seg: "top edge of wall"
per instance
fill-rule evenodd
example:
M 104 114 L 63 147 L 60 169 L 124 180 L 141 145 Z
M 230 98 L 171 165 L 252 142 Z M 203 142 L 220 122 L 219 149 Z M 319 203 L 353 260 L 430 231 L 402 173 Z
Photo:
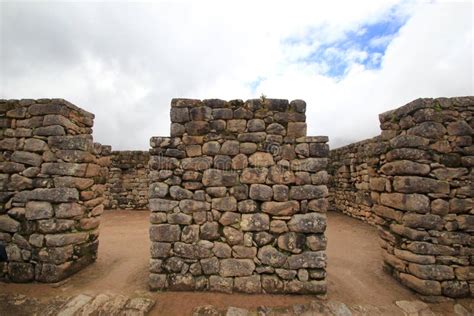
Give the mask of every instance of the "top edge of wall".
M 435 110 L 448 110 L 453 107 L 458 108 L 474 106 L 474 96 L 460 96 L 458 97 L 453 97 L 449 98 L 445 97 L 435 98 L 419 98 L 408 103 L 402 106 L 392 110 L 387 111 L 383 113 L 379 114 L 379 120 L 381 124 L 391 121 L 400 119 L 411 114 L 416 111 L 420 109 L 428 108 L 432 108 Z
M 214 99 L 203 99 L 173 98 L 171 101 L 171 107 L 193 107 L 206 106 L 212 108 L 236 108 L 243 107 L 255 111 L 261 109 L 280 112 L 292 112 L 305 113 L 306 109 L 306 101 L 298 99 L 290 101 L 287 99 L 261 98 L 257 99 L 251 99 L 244 101 L 241 99 L 228 100 Z
M 352 143 L 339 147 L 332 149 L 329 151 L 334 153 L 336 152 L 343 151 L 345 151 L 351 149 L 353 149 L 369 144 L 382 140 L 382 137 L 379 135 L 377 136 L 362 140 Z
M 42 98 L 40 99 L 0 99 L 0 112 L 5 112 L 13 108 L 29 106 L 36 104 L 52 104 L 64 106 L 72 110 L 77 112 L 86 117 L 95 118 L 94 114 L 87 111 L 62 98 L 52 98 L 54 99 L 46 98 Z
M 114 150 L 110 153 L 112 153 L 112 155 L 136 155 L 134 154 L 143 155 L 149 155 L 149 151 L 147 150 Z

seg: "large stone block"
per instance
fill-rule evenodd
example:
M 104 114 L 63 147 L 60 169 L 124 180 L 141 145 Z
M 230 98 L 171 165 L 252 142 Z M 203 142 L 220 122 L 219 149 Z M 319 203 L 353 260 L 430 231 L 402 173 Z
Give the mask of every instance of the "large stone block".
M 44 163 L 41 167 L 41 173 L 49 175 L 60 175 L 67 176 L 84 177 L 86 174 L 87 164 L 67 163 Z
M 249 195 L 251 199 L 259 201 L 269 201 L 272 199 L 273 193 L 272 187 L 262 184 L 252 184 L 250 187 Z
M 234 172 L 215 169 L 209 169 L 204 171 L 203 175 L 203 179 L 202 181 L 204 185 L 209 187 L 220 186 L 227 186 L 225 187 L 233 186 L 238 184 L 238 174 Z
M 308 158 L 304 159 L 296 159 L 291 161 L 291 169 L 294 171 L 317 172 L 323 170 L 327 167 L 329 160 L 326 158 Z
M 0 215 L 0 231 L 13 233 L 17 232 L 20 226 L 20 223 L 14 219 L 7 215 Z
M 152 212 L 160 211 L 164 212 L 168 212 L 173 210 L 174 208 L 178 206 L 180 202 L 178 201 L 171 200 L 165 199 L 161 199 L 155 198 L 157 199 L 150 199 L 149 202 L 149 207 Z
M 220 262 L 220 268 L 219 272 L 220 276 L 225 277 L 235 277 L 248 276 L 252 274 L 255 269 L 255 263 L 250 259 L 222 259 Z
M 60 247 L 68 245 L 74 245 L 86 242 L 89 236 L 89 234 L 85 233 L 65 233 L 67 234 L 62 234 L 46 235 L 45 238 L 45 242 L 46 246 L 55 247 Z
M 418 228 L 431 229 L 440 230 L 443 228 L 444 224 L 443 220 L 440 216 L 432 214 L 424 214 L 408 213 L 403 216 L 402 220 L 403 224 L 409 227 L 414 228 Z
M 244 168 L 242 172 L 240 179 L 242 183 L 250 184 L 254 184 L 265 183 L 268 173 L 268 169 L 266 168 Z
M 258 254 L 258 258 L 263 264 L 271 266 L 276 268 L 281 267 L 286 263 L 287 259 L 287 255 L 286 255 L 282 252 L 278 251 L 275 247 L 268 245 L 259 249 Z
M 436 180 L 428 178 L 411 176 L 404 176 L 406 177 L 396 176 L 393 182 L 393 186 L 395 191 L 405 193 L 437 193 L 448 194 L 450 189 L 449 183 L 445 181 Z
M 400 160 L 398 161 L 389 162 L 383 165 L 380 169 L 381 172 L 387 175 L 428 175 L 430 172 L 430 166 L 427 164 L 423 164 L 414 162 L 407 160 Z
M 19 262 L 12 262 L 8 263 L 8 274 L 10 278 L 13 282 L 24 283 L 33 281 L 35 277 L 35 273 L 33 264 L 29 263 Z
M 179 208 L 180 208 L 182 212 L 189 213 L 205 211 L 207 211 L 211 209 L 211 204 L 207 202 L 194 200 L 190 199 L 184 199 L 186 200 L 181 200 L 179 203 Z
M 305 253 L 292 255 L 288 258 L 288 265 L 290 269 L 313 268 L 325 268 L 327 259 L 326 254 L 322 251 L 315 252 L 311 251 L 306 251 Z
M 11 159 L 11 161 L 28 165 L 35 166 L 40 166 L 43 161 L 42 156 L 35 153 L 33 153 L 25 151 L 16 151 L 12 154 Z
M 212 209 L 215 209 L 221 211 L 233 212 L 237 210 L 237 200 L 232 196 L 230 197 L 216 198 L 212 199 L 212 206 L 211 204 Z
M 427 280 L 421 279 L 409 274 L 404 273 L 400 273 L 399 279 L 400 277 L 401 282 L 418 293 L 429 296 L 434 296 L 441 295 L 441 286 L 440 282 L 431 280 Z
M 72 202 L 79 200 L 79 194 L 76 188 L 38 188 L 31 191 L 22 191 L 16 194 L 13 199 L 16 202 L 21 202 L 25 203 L 28 201 L 33 200 L 53 202 L 57 203 Z
M 326 217 L 324 214 L 316 213 L 308 213 L 306 214 L 297 214 L 293 215 L 291 219 L 288 223 L 288 227 L 290 231 L 304 233 L 324 233 L 326 226 Z
M 266 214 L 257 213 L 253 214 L 242 214 L 242 219 L 240 224 L 243 231 L 261 231 L 268 230 L 269 228 L 269 222 L 270 224 L 269 216 Z
M 447 133 L 447 131 L 443 124 L 437 122 L 427 121 L 429 122 L 424 122 L 415 126 L 412 128 L 408 130 L 408 135 L 413 135 L 431 139 L 439 139 Z
M 326 186 L 324 185 L 314 186 L 316 185 L 304 185 L 300 186 L 291 186 L 289 195 L 290 199 L 299 200 L 304 200 L 317 199 L 325 197 L 328 195 L 328 190 Z
M 454 279 L 454 272 L 452 267 L 444 265 L 427 265 L 412 263 L 408 264 L 408 271 L 412 274 L 419 278 L 423 279 L 432 280 L 438 280 L 438 281 Z
M 421 213 L 425 213 L 429 212 L 430 208 L 430 200 L 427 196 L 420 194 L 413 194 L 391 193 L 382 193 L 380 197 L 381 204 L 398 209 L 407 211 L 411 211 Z
M 240 277 L 236 277 L 234 280 L 234 289 L 239 292 L 248 293 L 260 293 L 261 291 L 261 279 L 260 275 L 251 275 L 253 276 Z
M 55 148 L 69 150 L 74 150 L 91 151 L 93 146 L 92 137 L 91 135 L 79 135 L 75 136 L 52 136 L 48 137 L 48 144 L 50 148 Z
M 275 164 L 272 154 L 264 152 L 256 152 L 249 157 L 249 162 L 251 166 L 256 167 L 267 167 L 271 166 Z
M 279 216 L 290 216 L 298 212 L 300 208 L 299 202 L 295 201 L 287 201 L 285 202 L 266 202 L 262 203 L 262 211 L 269 214 Z
M 25 212 L 25 216 L 28 220 L 32 220 L 45 219 L 53 217 L 54 213 L 52 205 L 48 202 L 30 201 L 26 203 Z
M 297 138 L 301 137 L 306 136 L 307 128 L 307 127 L 306 123 L 300 122 L 290 122 L 288 123 L 287 136 L 289 136 Z
M 180 239 L 181 230 L 179 226 L 180 225 L 160 224 L 158 225 L 152 225 L 150 228 L 150 237 L 152 241 L 162 241 L 166 242 L 179 241 Z
M 290 232 L 283 234 L 278 237 L 278 247 L 281 249 L 294 253 L 300 253 L 302 252 L 305 245 L 306 238 L 305 238 L 304 234 L 297 233 L 293 232 Z

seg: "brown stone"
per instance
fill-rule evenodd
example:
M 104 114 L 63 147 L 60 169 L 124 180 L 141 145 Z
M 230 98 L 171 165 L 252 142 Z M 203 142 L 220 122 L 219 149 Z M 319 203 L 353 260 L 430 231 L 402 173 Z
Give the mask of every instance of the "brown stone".
M 299 210 L 299 203 L 296 201 L 289 201 L 285 202 L 266 202 L 262 203 L 262 211 L 269 214 L 279 216 L 287 216 L 292 215 L 298 212 Z
M 412 211 L 420 213 L 425 213 L 429 212 L 430 208 L 430 201 L 428 197 L 424 195 L 418 194 L 413 194 L 391 193 L 382 193 L 380 197 L 382 204 L 391 207 L 407 211 Z
M 253 214 L 242 214 L 242 219 L 240 224 L 243 231 L 259 231 L 268 230 L 269 228 L 269 221 L 270 223 L 269 216 L 266 214 L 257 213 Z
M 290 231 L 305 233 L 323 233 L 326 228 L 326 217 L 324 214 L 314 213 L 309 213 L 307 214 L 297 214 L 293 215 L 291 219 L 288 223 L 288 227 Z
M 250 259 L 222 259 L 220 262 L 220 268 L 219 272 L 220 276 L 225 277 L 234 277 L 247 276 L 251 275 L 254 270 L 255 270 L 255 266 L 254 262 Z
M 407 193 L 440 193 L 449 194 L 449 184 L 448 182 L 421 177 L 409 176 L 402 177 L 396 176 L 393 182 L 394 190 L 398 192 Z
M 439 281 L 426 280 L 420 279 L 416 277 L 409 274 L 400 273 L 400 278 L 401 282 L 410 288 L 419 293 L 423 295 L 441 295 L 441 285 Z

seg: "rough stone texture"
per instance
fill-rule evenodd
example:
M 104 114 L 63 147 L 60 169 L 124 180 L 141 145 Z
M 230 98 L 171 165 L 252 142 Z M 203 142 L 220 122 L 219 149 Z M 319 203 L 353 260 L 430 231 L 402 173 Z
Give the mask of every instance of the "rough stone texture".
M 332 206 L 337 210 L 378 226 L 382 243 L 385 268 L 405 285 L 420 294 L 435 300 L 439 295 L 454 298 L 473 297 L 474 244 L 473 177 L 472 165 L 474 150 L 472 139 L 474 124 L 472 114 L 474 107 L 474 97 L 419 99 L 397 109 L 380 114 L 381 136 L 330 151 L 330 172 L 332 176 L 330 191 Z
M 371 195 L 372 188 L 385 189 L 385 178 L 376 178 L 376 170 L 379 164 L 379 160 L 378 155 L 386 151 L 386 144 L 379 139 L 378 137 L 352 144 L 336 149 L 330 150 L 330 164 L 329 171 L 333 177 L 329 187 L 330 191 L 330 206 L 347 215 L 360 219 L 372 224 L 375 224 L 380 220 L 372 210 L 373 203 Z
M 435 315 L 439 315 L 443 314 L 450 315 L 463 316 L 472 315 L 472 311 L 473 303 L 468 301 L 457 303 L 447 302 L 443 304 L 443 312 L 438 312 L 440 304 L 428 303 L 428 304 L 418 300 L 408 301 L 395 301 L 394 303 L 384 305 L 378 304 L 370 305 L 348 304 L 338 301 L 317 299 L 306 303 L 301 303 L 284 306 L 261 306 L 249 309 L 231 306 L 219 307 L 211 305 L 198 306 L 193 309 L 192 316 L 239 316 L 262 315 L 280 316 L 319 315 L 335 316 L 370 315 L 408 315 L 412 316 Z M 264 288 L 275 280 L 271 276 L 263 276 Z
M 2 126 L 0 133 L 0 146 L 2 153 L 0 157 L 0 243 L 5 245 L 8 251 L 8 259 L 4 272 L 0 273 L 0 279 L 16 282 L 57 282 L 76 272 L 94 261 L 97 255 L 100 217 L 103 209 L 103 198 L 109 162 L 110 146 L 93 143 L 92 132 L 94 115 L 83 110 L 62 99 L 41 99 L 37 100 L 0 100 L 0 119 Z
M 146 209 L 148 204 L 148 198 L 149 194 L 153 195 L 157 195 L 157 192 L 151 188 L 149 193 L 148 176 L 148 169 L 149 153 L 145 151 L 112 151 L 111 156 L 111 165 L 109 171 L 109 176 L 107 180 L 107 186 L 105 206 L 109 209 L 130 209 L 137 210 Z
M 152 242 L 150 272 L 150 286 L 152 290 L 207 290 L 224 292 L 318 294 L 326 293 L 326 284 L 323 276 L 326 264 L 324 231 L 326 227 L 327 189 L 326 184 L 329 178 L 326 171 L 328 150 L 327 137 L 306 137 L 305 102 L 300 100 L 290 103 L 286 100 L 264 99 L 239 101 L 173 99 L 171 106 L 171 137 L 152 137 L 149 163 L 151 224 L 150 235 Z M 307 269 L 320 269 L 322 273 L 314 274 Z
M 155 300 L 148 295 L 128 297 L 120 294 L 102 293 L 93 296 L 89 293 L 85 294 L 79 294 L 71 297 L 65 296 L 57 296 L 52 298 L 40 299 L 35 295 L 26 296 L 21 294 L 13 293 L 11 294 L 0 294 L 0 314 L 5 315 L 56 315 L 60 316 L 77 315 L 148 315 L 151 311 L 155 304 Z

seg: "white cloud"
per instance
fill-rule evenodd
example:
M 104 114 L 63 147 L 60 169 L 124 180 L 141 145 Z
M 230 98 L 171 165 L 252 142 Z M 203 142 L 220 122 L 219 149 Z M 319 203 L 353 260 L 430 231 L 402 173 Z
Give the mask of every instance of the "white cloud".
M 261 1 L 224 3 L 220 1 L 137 3 L 0 3 L 0 98 L 62 97 L 96 114 L 94 134 L 96 140 L 119 149 L 147 149 L 149 136 L 169 134 L 169 104 L 172 97 L 221 98 L 252 98 L 264 93 L 269 97 L 302 98 L 308 102 L 307 114 L 310 133 L 329 135 L 333 146 L 375 135 L 378 131 L 377 114 L 386 110 L 399 106 L 417 97 L 446 96 L 473 94 L 473 49 L 471 3 L 419 3 L 375 0 L 371 1 L 341 1 L 321 2 L 309 1 L 293 2 Z M 392 38 L 383 57 L 355 48 L 339 52 L 349 65 L 345 76 L 336 80 L 325 75 L 331 64 L 305 59 L 321 45 L 346 38 L 348 31 L 363 32 L 365 25 L 381 20 L 398 17 L 409 18 L 398 34 Z M 367 59 L 382 58 L 381 69 L 367 69 L 361 64 Z M 251 86 L 252 82 L 258 82 L 255 92 Z

